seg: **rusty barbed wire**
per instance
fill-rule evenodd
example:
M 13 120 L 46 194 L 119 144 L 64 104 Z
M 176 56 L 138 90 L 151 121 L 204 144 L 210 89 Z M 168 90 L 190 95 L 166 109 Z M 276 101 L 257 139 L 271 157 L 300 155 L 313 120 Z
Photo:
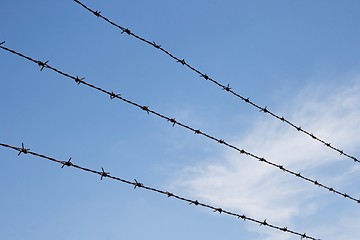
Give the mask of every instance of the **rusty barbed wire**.
M 23 142 L 21 147 L 18 147 L 3 143 L 0 143 L 0 146 L 18 151 L 18 157 L 21 153 L 25 154 L 29 154 L 38 157 L 60 164 L 62 169 L 65 166 L 69 167 L 73 167 L 80 170 L 100 175 L 100 180 L 107 178 L 131 185 L 135 188 L 142 188 L 154 192 L 165 195 L 182 201 L 187 202 L 191 205 L 200 206 L 213 210 L 213 212 L 217 212 L 220 214 L 225 214 L 236 217 L 245 221 L 253 222 L 259 224 L 260 226 L 264 226 L 295 235 L 299 236 L 303 239 L 320 240 L 306 234 L 307 233 L 302 233 L 289 229 L 286 227 L 280 227 L 274 224 L 268 223 L 266 219 L 262 221 L 245 215 L 229 211 L 224 209 L 220 207 L 215 207 L 211 205 L 203 203 L 193 199 L 187 198 L 180 196 L 168 191 L 158 189 L 158 188 L 147 186 L 140 182 L 135 179 L 134 178 L 134 182 L 111 175 L 110 172 L 105 172 L 104 168 L 101 168 L 101 171 L 94 170 L 92 169 L 77 165 L 71 162 L 71 158 L 66 161 L 59 160 L 53 157 L 50 157 L 46 155 L 31 151 L 29 149 L 25 148 Z
M 295 129 L 300 132 L 301 132 L 315 140 L 321 143 L 325 146 L 351 159 L 356 163 L 360 163 L 359 159 L 347 153 L 343 150 L 334 146 L 332 146 L 330 142 L 323 140 L 312 133 L 293 123 L 289 120 L 282 116 L 281 117 L 268 109 L 267 107 L 262 107 L 249 99 L 232 90 L 229 84 L 225 85 L 199 70 L 184 60 L 186 59 L 180 59 L 170 52 L 154 42 L 155 41 L 150 41 L 136 34 L 129 29 L 119 25 L 101 14 L 101 11 L 95 11 L 87 6 L 83 3 L 78 0 L 73 0 L 77 3 L 90 12 L 93 13 L 96 17 L 101 18 L 113 26 L 119 28 L 122 32 L 132 36 L 137 39 L 150 45 L 161 51 L 173 59 L 177 62 L 189 68 L 194 72 L 198 74 L 203 78 L 211 82 L 219 87 L 223 90 L 232 94 L 243 101 L 256 108 L 261 112 L 266 113 L 279 120 L 287 124 Z
M 303 175 L 299 172 L 294 171 L 286 168 L 282 165 L 272 162 L 263 157 L 258 156 L 254 154 L 229 143 L 222 139 L 213 136 L 207 133 L 203 132 L 199 129 L 194 128 L 178 121 L 174 118 L 169 117 L 149 108 L 149 106 L 139 104 L 121 96 L 121 94 L 116 94 L 107 90 L 101 88 L 83 80 L 86 78 L 80 78 L 77 76 L 73 76 L 58 69 L 49 65 L 48 61 L 44 62 L 37 60 L 16 51 L 0 45 L 0 48 L 19 56 L 37 64 L 40 68 L 40 72 L 44 69 L 51 69 L 59 74 L 71 79 L 77 84 L 82 84 L 96 90 L 106 94 L 110 96 L 110 99 L 118 99 L 131 105 L 137 107 L 142 110 L 149 114 L 152 114 L 163 119 L 172 124 L 172 126 L 178 125 L 182 127 L 193 132 L 197 135 L 201 135 L 216 142 L 234 150 L 240 153 L 240 154 L 249 156 L 284 172 L 306 181 L 314 184 L 317 186 L 344 197 L 344 198 L 360 203 L 360 199 L 357 199 L 349 195 L 319 182 Z

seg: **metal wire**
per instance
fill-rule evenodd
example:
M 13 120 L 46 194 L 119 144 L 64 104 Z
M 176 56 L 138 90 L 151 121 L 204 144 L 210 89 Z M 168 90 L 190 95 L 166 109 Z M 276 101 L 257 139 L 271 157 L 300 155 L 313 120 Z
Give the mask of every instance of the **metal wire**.
M 204 79 L 209 81 L 216 85 L 223 90 L 230 93 L 243 101 L 256 108 L 261 112 L 266 113 L 275 118 L 287 124 L 302 133 L 321 143 L 325 146 L 351 159 L 356 163 L 360 163 L 359 159 L 345 152 L 339 148 L 332 146 L 330 142 L 323 140 L 312 133 L 302 128 L 301 126 L 297 125 L 284 117 L 276 114 L 268 109 L 267 107 L 262 107 L 257 104 L 249 99 L 232 90 L 229 84 L 225 85 L 204 73 L 199 70 L 191 65 L 184 59 L 179 58 L 153 41 L 150 41 L 136 34 L 128 28 L 126 28 L 110 20 L 106 16 L 102 15 L 100 11 L 96 11 L 90 8 L 80 1 L 78 0 L 73 0 L 87 10 L 95 15 L 95 16 L 104 20 L 111 25 L 116 27 L 122 31 L 121 33 L 126 33 L 126 34 L 134 37 L 139 40 L 148 44 L 158 49 L 173 59 L 177 62 L 187 67 L 193 71 L 198 74 Z
M 268 223 L 266 219 L 262 221 L 256 219 L 245 215 L 229 211 L 224 209 L 220 207 L 215 207 L 211 205 L 177 195 L 168 191 L 160 190 L 160 189 L 144 185 L 144 184 L 139 182 L 134 178 L 134 182 L 120 178 L 121 177 L 111 176 L 110 172 L 106 172 L 103 168 L 99 171 L 77 165 L 72 162 L 71 158 L 66 161 L 58 160 L 58 159 L 34 152 L 24 147 L 23 143 L 21 147 L 18 147 L 3 143 L 0 143 L 0 146 L 18 151 L 18 156 L 23 153 L 24 154 L 29 154 L 38 157 L 60 164 L 62 169 L 66 166 L 75 168 L 86 172 L 90 172 L 99 175 L 101 181 L 103 178 L 107 178 L 131 185 L 135 188 L 141 188 L 177 199 L 178 200 L 186 202 L 192 205 L 206 208 L 210 209 L 214 212 L 218 212 L 220 214 L 224 214 L 232 216 L 241 219 L 260 224 L 260 226 L 264 226 L 295 235 L 300 236 L 302 240 L 304 238 L 314 240 L 320 240 L 306 234 L 307 233 L 302 233 L 289 229 L 286 227 L 280 227 L 270 223 Z
M 86 78 L 80 78 L 77 76 L 73 76 L 55 68 L 49 65 L 48 61 L 44 62 L 37 60 L 16 51 L 0 45 L 0 48 L 19 56 L 37 64 L 40 68 L 40 72 L 41 71 L 46 68 L 54 71 L 64 76 L 73 80 L 77 84 L 81 84 L 106 94 L 110 96 L 110 99 L 118 99 L 131 105 L 137 107 L 142 110 L 150 114 L 150 113 L 165 120 L 169 122 L 174 126 L 177 125 L 182 127 L 193 132 L 197 135 L 201 135 L 216 142 L 234 150 L 241 154 L 249 156 L 262 162 L 266 164 L 276 168 L 284 172 L 306 181 L 311 183 L 319 187 L 327 190 L 357 203 L 360 203 L 360 199 L 357 199 L 347 194 L 312 179 L 292 170 L 288 169 L 282 165 L 272 162 L 262 157 L 256 155 L 238 147 L 229 143 L 222 139 L 216 137 L 178 121 L 174 118 L 169 117 L 155 111 L 149 108 L 149 106 L 139 104 L 123 97 L 119 94 L 117 94 L 101 88 L 83 80 Z

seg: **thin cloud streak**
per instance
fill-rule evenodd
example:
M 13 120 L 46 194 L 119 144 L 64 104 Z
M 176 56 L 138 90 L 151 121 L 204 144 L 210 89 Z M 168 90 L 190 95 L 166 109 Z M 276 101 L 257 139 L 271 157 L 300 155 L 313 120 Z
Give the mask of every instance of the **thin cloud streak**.
M 347 223 L 347 212 L 360 217 L 360 206 L 355 203 L 348 203 L 348 201 L 306 182 L 267 166 L 257 161 L 225 149 L 217 161 L 207 160 L 184 168 L 180 173 L 178 178 L 174 183 L 175 188 L 201 200 L 247 214 L 259 219 L 266 219 L 270 222 L 298 229 L 303 227 L 310 233 L 309 227 L 320 236 L 327 236 L 326 232 L 318 229 L 327 229 L 319 222 L 310 223 L 312 219 L 319 219 L 335 227 L 340 227 L 336 224 L 330 223 L 321 217 L 325 208 L 335 209 L 336 213 L 340 214 L 338 223 Z M 353 187 L 354 176 L 359 174 L 359 165 L 346 158 L 286 126 L 280 122 L 272 120 L 267 116 L 260 116 L 244 137 L 233 142 L 236 145 L 295 171 L 299 171 L 304 175 L 356 197 L 360 197 L 360 188 Z M 297 123 L 301 123 L 303 128 L 341 148 L 356 156 L 360 153 L 356 151 L 360 145 L 360 123 L 360 87 L 359 80 L 352 84 L 344 87 L 313 86 L 306 89 L 279 110 L 291 120 Z M 262 235 L 262 239 L 292 239 L 289 235 L 265 230 L 256 226 L 249 225 L 249 231 L 255 231 Z M 332 234 L 331 239 L 343 239 L 341 232 L 337 231 L 339 238 Z M 359 237 L 360 232 L 352 234 Z

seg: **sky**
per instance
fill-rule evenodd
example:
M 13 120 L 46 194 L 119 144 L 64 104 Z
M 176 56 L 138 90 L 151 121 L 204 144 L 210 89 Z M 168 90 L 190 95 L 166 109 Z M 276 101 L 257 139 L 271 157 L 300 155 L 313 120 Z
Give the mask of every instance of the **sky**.
M 47 69 L 40 71 L 37 65 L 0 49 L 0 124 L 1 142 L 20 147 L 22 143 L 33 151 L 65 161 L 71 157 L 73 163 L 100 171 L 102 167 L 114 176 L 144 184 L 260 220 L 326 240 L 359 239 L 360 205 L 279 170 L 171 123 L 86 87 Z M 84 1 L 83 3 L 136 34 L 160 45 L 165 49 L 243 96 L 285 118 L 352 156 L 360 157 L 360 93 L 360 27 L 360 3 L 356 1 L 311 0 L 297 1 L 221 1 L 217 0 L 177 1 Z M 360 175 L 360 165 L 233 96 L 149 45 L 125 34 L 87 11 L 73 1 L 14 1 L 2 1 L 0 12 L 0 42 L 5 41 L 5 46 L 42 61 L 49 61 L 50 65 L 138 103 L 248 151 L 360 199 L 360 187 L 357 180 Z M 115 181 L 72 168 L 64 168 L 46 160 L 0 147 L 1 168 L 0 231 L 2 239 L 129 239 L 217 239 L 292 240 L 300 237 L 222 214 Z

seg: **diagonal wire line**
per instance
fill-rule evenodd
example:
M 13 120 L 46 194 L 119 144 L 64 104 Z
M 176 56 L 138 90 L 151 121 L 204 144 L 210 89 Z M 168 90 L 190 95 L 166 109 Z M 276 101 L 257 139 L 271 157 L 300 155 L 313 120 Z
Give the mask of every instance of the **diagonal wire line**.
M 166 120 L 172 124 L 172 126 L 178 125 L 188 130 L 193 132 L 197 135 L 201 135 L 216 142 L 234 150 L 240 153 L 240 154 L 249 156 L 275 168 L 289 174 L 311 183 L 317 186 L 344 197 L 344 198 L 360 203 L 360 199 L 357 199 L 347 194 L 319 182 L 303 175 L 299 172 L 288 169 L 282 165 L 272 162 L 264 158 L 247 151 L 229 143 L 222 139 L 218 138 L 200 130 L 180 122 L 173 118 L 164 115 L 149 108 L 149 106 L 139 104 L 121 96 L 121 94 L 117 94 L 101 88 L 85 81 L 84 82 L 84 78 L 75 77 L 56 68 L 49 65 L 48 61 L 44 62 L 37 60 L 16 51 L 3 46 L 0 43 L 0 48 L 19 56 L 35 63 L 39 66 L 41 71 L 45 68 L 50 69 L 62 75 L 75 81 L 75 83 L 80 84 L 80 83 L 91 88 L 106 94 L 110 96 L 110 100 L 116 98 L 133 106 L 137 107 L 146 112 Z
M 224 209 L 220 207 L 216 207 L 194 200 L 177 195 L 168 191 L 160 190 L 160 189 L 144 185 L 144 184 L 139 182 L 134 178 L 134 182 L 117 177 L 111 175 L 102 168 L 101 167 L 102 171 L 99 171 L 77 165 L 71 162 L 71 158 L 67 161 L 62 161 L 52 157 L 31 151 L 22 144 L 22 146 L 18 147 L 3 143 L 0 143 L 0 146 L 18 151 L 18 157 L 21 153 L 28 154 L 48 160 L 62 165 L 61 169 L 65 166 L 69 167 L 73 167 L 80 170 L 100 175 L 100 179 L 107 178 L 121 182 L 130 185 L 134 186 L 134 189 L 138 188 L 142 188 L 147 190 L 161 194 L 183 201 L 196 206 L 199 206 L 210 209 L 221 214 L 221 213 L 236 217 L 239 219 L 241 219 L 260 224 L 260 226 L 265 226 L 295 235 L 301 236 L 301 239 L 305 238 L 313 240 L 321 240 L 310 236 L 305 233 L 301 233 L 287 228 L 288 227 L 280 227 L 270 223 L 268 223 L 266 219 L 262 221 L 249 217 L 244 214 L 235 213 Z
M 262 107 L 257 104 L 249 99 L 232 90 L 229 84 L 225 85 L 207 75 L 188 63 L 183 59 L 179 58 L 170 52 L 154 42 L 146 39 L 136 34 L 129 29 L 122 26 L 110 20 L 106 17 L 102 15 L 100 11 L 96 11 L 90 8 L 78 0 L 73 0 L 87 10 L 94 14 L 97 17 L 101 18 L 110 24 L 116 27 L 122 31 L 122 32 L 132 36 L 139 40 L 148 44 L 158 49 L 167 55 L 181 64 L 187 67 L 193 71 L 198 74 L 203 78 L 211 82 L 219 87 L 223 90 L 232 94 L 243 101 L 256 108 L 260 110 L 261 112 L 266 113 L 296 129 L 298 131 L 304 134 L 321 143 L 325 146 L 351 159 L 356 163 L 360 163 L 360 161 L 357 157 L 353 156 L 334 146 L 332 146 L 330 142 L 325 141 L 299 126 L 282 116 L 281 117 L 275 113 L 271 111 L 266 107 Z

